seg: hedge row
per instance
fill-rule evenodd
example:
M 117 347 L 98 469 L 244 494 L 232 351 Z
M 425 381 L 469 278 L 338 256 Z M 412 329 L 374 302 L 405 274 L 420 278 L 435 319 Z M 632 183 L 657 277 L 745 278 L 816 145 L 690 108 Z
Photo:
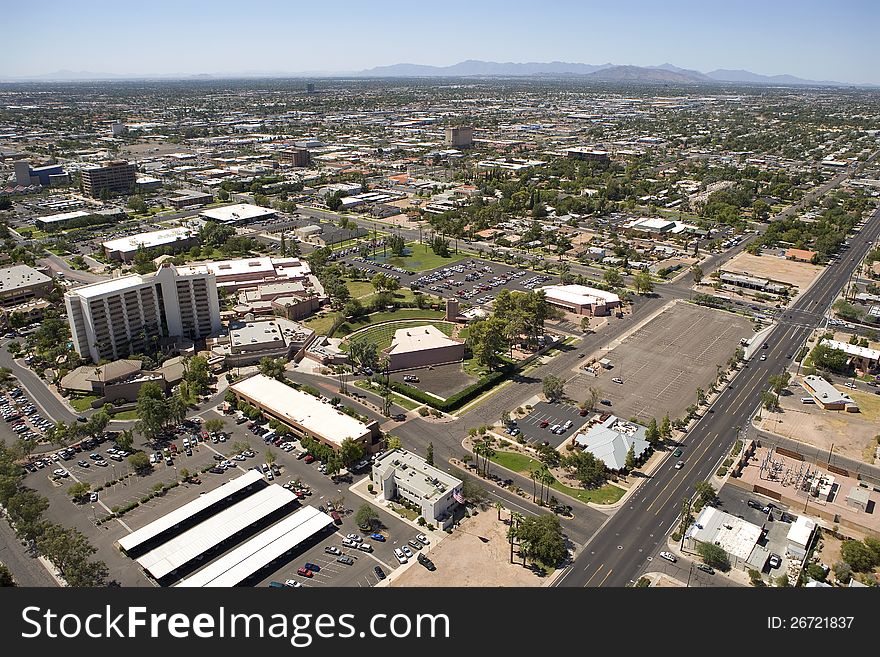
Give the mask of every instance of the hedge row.
M 490 374 L 482 378 L 475 383 L 454 394 L 446 400 L 442 400 L 427 394 L 423 391 L 400 382 L 391 382 L 391 389 L 415 400 L 428 405 L 441 411 L 452 411 L 474 399 L 487 390 L 491 388 L 508 375 L 515 368 L 509 367 Z

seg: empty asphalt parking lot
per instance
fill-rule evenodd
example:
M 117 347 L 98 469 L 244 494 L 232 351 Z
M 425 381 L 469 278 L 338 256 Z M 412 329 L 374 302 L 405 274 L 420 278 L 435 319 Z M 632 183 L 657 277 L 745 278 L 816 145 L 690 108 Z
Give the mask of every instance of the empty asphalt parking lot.
M 687 303 L 678 303 L 637 330 L 604 356 L 608 358 L 613 366 L 610 370 L 600 369 L 597 375 L 581 373 L 566 385 L 566 391 L 580 401 L 587 399 L 590 387 L 599 387 L 602 397 L 612 402 L 608 410 L 618 416 L 648 422 L 652 417 L 660 420 L 667 412 L 672 419 L 683 416 L 687 407 L 696 402 L 696 391 L 698 387 L 708 392 L 716 377 L 718 365 L 724 366 L 740 344 L 740 340 L 753 334 L 750 321 L 746 317 Z M 623 384 L 612 382 L 613 378 L 622 379 Z

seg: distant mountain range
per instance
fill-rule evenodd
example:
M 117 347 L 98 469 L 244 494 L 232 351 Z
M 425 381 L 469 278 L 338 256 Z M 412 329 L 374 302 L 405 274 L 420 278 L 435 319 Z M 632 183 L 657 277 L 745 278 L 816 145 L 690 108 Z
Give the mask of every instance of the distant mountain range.
M 6 77 L 0 79 L 7 82 L 28 81 L 153 80 L 201 80 L 243 78 L 387 78 L 428 77 L 538 77 L 569 76 L 602 82 L 699 85 L 723 83 L 728 84 L 803 86 L 851 86 L 874 87 L 879 85 L 809 80 L 786 74 L 767 76 L 744 70 L 717 69 L 707 73 L 678 67 L 668 63 L 650 67 L 607 64 L 596 65 L 555 61 L 551 62 L 504 63 L 476 60 L 467 60 L 448 66 L 435 66 L 405 63 L 376 67 L 359 71 L 312 71 L 296 72 L 272 71 L 245 71 L 222 73 L 129 75 L 63 70 L 48 74 L 22 77 Z

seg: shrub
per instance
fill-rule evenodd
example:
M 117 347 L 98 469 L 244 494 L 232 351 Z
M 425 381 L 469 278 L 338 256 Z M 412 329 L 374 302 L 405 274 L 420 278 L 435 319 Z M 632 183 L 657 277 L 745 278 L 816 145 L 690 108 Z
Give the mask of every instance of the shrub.
M 418 412 L 421 417 L 425 417 L 429 415 L 429 411 L 427 407 L 423 406 L 418 409 Z
M 681 540 L 681 534 L 678 530 L 676 532 L 672 534 L 670 538 L 674 541 L 677 542 Z
M 374 487 L 372 483 L 367 484 L 367 488 L 368 492 L 373 493 L 374 489 Z
M 728 458 L 723 462 L 723 466 L 728 467 L 732 465 L 733 464 L 733 460 L 732 458 Z
M 721 477 L 726 476 L 726 475 L 728 471 L 727 467 L 721 466 L 716 473 L 717 476 Z
M 426 521 L 424 517 L 423 516 L 419 516 L 417 519 L 417 524 L 420 526 L 424 526 L 426 525 Z

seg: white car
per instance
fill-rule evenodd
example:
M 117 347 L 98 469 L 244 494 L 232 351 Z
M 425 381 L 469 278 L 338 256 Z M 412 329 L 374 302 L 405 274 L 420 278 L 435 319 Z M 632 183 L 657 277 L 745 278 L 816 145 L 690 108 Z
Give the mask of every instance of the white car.
M 416 539 L 424 545 L 426 545 L 430 544 L 430 540 L 423 534 L 417 534 Z
M 404 554 L 400 548 L 395 548 L 394 551 L 395 556 L 400 564 L 405 564 L 408 560 L 407 556 Z
M 673 563 L 677 561 L 677 559 L 672 553 L 665 551 L 661 551 L 659 554 L 660 557 L 668 561 L 673 562 Z
M 61 468 L 53 470 L 53 474 L 60 477 L 67 477 L 69 473 L 64 469 Z
M 612 377 L 612 382 L 618 384 L 623 384 L 623 382 L 622 378 L 618 377 L 614 377 L 613 379 Z
M 401 549 L 405 555 L 409 558 L 413 557 L 413 553 L 409 547 L 405 545 L 404 544 L 401 548 Z
M 301 587 L 302 585 L 301 583 L 293 579 L 288 579 L 285 581 L 285 585 L 289 587 Z
M 349 533 L 346 538 L 356 543 L 359 543 L 363 541 L 363 539 L 360 535 L 352 533 Z

